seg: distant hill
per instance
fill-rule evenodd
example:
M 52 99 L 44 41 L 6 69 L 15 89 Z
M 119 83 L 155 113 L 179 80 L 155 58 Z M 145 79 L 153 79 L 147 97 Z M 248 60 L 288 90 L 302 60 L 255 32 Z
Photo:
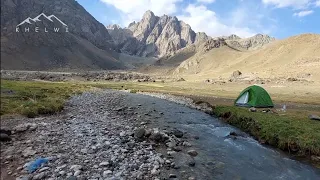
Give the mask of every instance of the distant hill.
M 161 60 L 161 63 L 156 64 L 153 66 L 142 68 L 141 71 L 152 73 L 160 73 L 160 68 L 162 73 L 169 75 L 173 75 L 190 77 L 190 79 L 201 80 L 209 78 L 219 78 L 217 77 L 229 78 L 232 73 L 237 70 L 241 71 L 246 76 L 249 78 L 254 78 L 258 77 L 265 78 L 305 78 L 318 81 L 320 80 L 320 34 L 303 34 L 301 35 L 295 36 L 282 40 L 273 41 L 256 50 L 239 50 L 227 43 L 217 48 L 213 48 L 208 51 L 205 51 L 204 45 L 197 48 L 186 48 L 176 53 L 176 55 Z

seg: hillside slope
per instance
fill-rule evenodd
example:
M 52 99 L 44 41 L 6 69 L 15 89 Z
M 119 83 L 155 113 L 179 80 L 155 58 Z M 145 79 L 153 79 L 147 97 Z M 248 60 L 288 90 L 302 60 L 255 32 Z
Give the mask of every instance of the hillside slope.
M 215 48 L 217 46 L 215 43 L 211 44 L 209 51 L 206 51 L 206 46 L 202 45 L 197 50 L 193 49 L 186 49 L 182 50 L 175 55 L 161 61 L 161 63 L 155 65 L 155 66 L 142 69 L 146 72 L 157 72 L 157 69 L 161 69 L 161 72 L 168 75 L 181 76 L 197 81 L 199 80 L 219 78 L 229 78 L 234 71 L 238 70 L 242 72 L 244 77 L 249 79 L 260 78 L 306 78 L 311 80 L 320 81 L 320 34 L 304 34 L 282 40 L 278 40 L 264 46 L 257 50 L 243 51 L 236 49 L 228 44 L 224 44 Z M 177 65 L 173 62 L 178 62 L 181 64 Z
M 106 28 L 93 17 L 80 5 L 74 0 L 61 0 L 49 1 L 27 0 L 1 0 L 1 69 L 8 69 L 39 70 L 58 69 L 62 68 L 69 69 L 115 69 L 124 68 L 123 64 L 117 60 L 119 55 L 113 49 L 115 48 L 112 40 Z M 60 32 L 54 32 L 54 28 L 59 28 Z M 18 26 L 20 32 L 15 32 Z M 29 32 L 24 30 L 29 28 Z
M 275 78 L 280 78 L 278 77 L 287 78 L 291 77 L 298 78 L 304 78 L 308 77 L 315 80 L 320 80 L 320 35 L 316 34 L 304 34 L 297 36 L 291 37 L 287 39 L 276 41 L 259 50 L 242 52 L 243 51 L 237 51 L 226 46 L 222 48 L 216 48 L 202 55 L 194 56 L 181 63 L 175 70 L 173 74 L 183 74 L 187 75 L 196 74 L 201 77 L 208 78 L 213 78 L 219 76 L 229 78 L 233 71 L 238 70 L 250 77 Z

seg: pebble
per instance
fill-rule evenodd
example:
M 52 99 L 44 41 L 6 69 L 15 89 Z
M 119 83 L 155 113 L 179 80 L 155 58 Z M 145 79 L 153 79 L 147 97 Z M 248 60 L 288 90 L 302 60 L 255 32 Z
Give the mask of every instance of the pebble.
M 196 163 L 194 162 L 196 161 L 192 160 L 188 162 L 188 164 L 189 166 L 194 167 Z
M 11 141 L 12 140 L 10 136 L 4 133 L 0 133 L 0 141 L 4 141 L 3 142 L 7 141 Z
M 123 137 L 127 134 L 124 132 L 120 132 L 119 136 L 120 134 L 120 137 Z
M 67 173 L 64 171 L 60 171 L 59 174 L 63 176 L 64 175 Z
M 101 166 L 108 166 L 109 164 L 109 162 L 102 162 L 98 165 Z
M 44 179 L 47 175 L 47 173 L 46 172 L 42 172 L 38 174 L 32 177 L 34 178 L 31 179 L 36 180 L 40 180 Z
M 183 136 L 183 132 L 177 129 L 174 129 L 172 133 L 178 138 L 182 138 Z
M 39 172 L 43 172 L 49 170 L 51 168 L 47 167 L 44 167 L 40 169 Z
M 143 137 L 145 134 L 146 130 L 143 128 L 139 128 L 137 129 L 136 129 L 134 133 L 134 137 L 138 138 L 139 139 L 143 138 Z
M 183 146 L 190 147 L 192 146 L 189 142 L 185 141 L 183 142 Z
M 83 166 L 81 165 L 72 165 L 70 168 L 70 170 L 77 171 L 78 170 L 82 170 L 83 168 Z
M 190 150 L 187 152 L 190 156 L 194 157 L 198 155 L 198 152 L 194 150 Z
M 176 178 L 178 177 L 174 174 L 170 174 L 169 177 L 170 178 Z
M 154 169 L 151 170 L 151 174 L 153 175 L 157 175 L 161 172 L 159 171 L 158 170 L 154 168 Z
M 24 157 L 27 157 L 35 155 L 37 152 L 38 151 L 33 150 L 32 147 L 27 147 L 22 153 Z
M 78 176 L 83 172 L 81 170 L 77 170 L 76 172 L 75 170 L 74 176 Z
M 108 146 L 112 145 L 111 144 L 111 142 L 109 141 L 105 141 L 104 144 Z
M 67 168 L 67 164 L 63 164 L 65 165 L 58 166 L 56 169 L 60 171 L 60 170 L 65 168 L 66 166 Z
M 107 177 L 114 172 L 111 171 L 111 170 L 107 170 L 103 172 L 103 177 Z

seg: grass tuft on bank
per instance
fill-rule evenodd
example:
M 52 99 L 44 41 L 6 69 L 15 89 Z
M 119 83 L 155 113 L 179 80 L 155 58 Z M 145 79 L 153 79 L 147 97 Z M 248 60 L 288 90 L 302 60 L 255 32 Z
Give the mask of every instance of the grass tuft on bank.
M 320 155 L 320 122 L 318 121 L 310 120 L 307 118 L 296 117 L 288 115 L 282 115 L 274 113 L 253 112 L 249 112 L 247 108 L 236 107 L 228 106 L 217 106 L 214 111 L 216 115 L 223 118 L 226 122 L 243 130 L 247 132 L 255 137 L 261 141 L 291 153 L 298 156 Z
M 19 114 L 24 115 L 31 118 L 35 117 L 39 115 L 49 114 L 53 114 L 62 110 L 64 106 L 65 100 L 69 98 L 71 95 L 78 94 L 82 92 L 86 89 L 86 86 L 77 84 L 65 83 L 55 83 L 28 81 L 17 81 L 1 80 L 1 115 L 14 114 Z

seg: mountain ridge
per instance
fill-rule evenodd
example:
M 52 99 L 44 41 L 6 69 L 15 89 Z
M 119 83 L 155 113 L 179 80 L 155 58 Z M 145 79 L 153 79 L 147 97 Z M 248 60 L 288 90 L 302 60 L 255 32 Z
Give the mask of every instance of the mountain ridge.
M 230 47 L 240 50 L 252 50 L 260 48 L 276 39 L 267 35 L 259 34 L 249 38 L 241 38 L 234 34 L 229 36 L 211 37 L 203 32 L 194 32 L 189 24 L 179 20 L 176 16 L 170 16 L 166 15 L 160 16 L 156 16 L 152 11 L 148 10 L 144 14 L 140 22 L 134 21 L 128 25 L 128 27 L 121 28 L 119 25 L 115 24 L 107 26 L 108 31 L 115 43 L 119 51 L 125 53 L 132 55 L 146 57 L 156 57 L 160 58 L 165 56 L 169 56 L 175 54 L 179 50 L 191 45 L 195 45 L 199 46 L 207 41 L 211 39 L 219 40 L 225 40 Z
M 1 1 L 1 69 L 28 70 L 35 70 L 66 69 L 125 69 L 125 66 L 118 60 L 119 55 L 115 51 L 114 43 L 107 30 L 104 25 L 99 22 L 90 14 L 75 0 L 59 0 L 51 1 L 23 0 L 15 1 L 11 0 Z M 27 21 L 32 19 L 37 22 L 31 24 L 27 23 L 21 25 L 21 28 L 30 28 L 30 32 L 16 32 L 16 26 L 23 21 Z M 60 20 L 68 25 L 68 32 L 54 32 L 54 27 L 60 28 L 65 26 L 58 20 Z M 39 32 L 35 32 L 35 26 L 39 26 Z M 41 14 L 51 14 L 42 18 Z M 43 31 L 45 27 L 48 32 Z M 44 21 L 45 17 L 49 20 Z
M 119 49 L 123 52 L 128 54 L 146 57 L 151 56 L 161 57 L 165 55 L 172 54 L 176 51 L 187 46 L 195 43 L 199 43 L 209 39 L 209 37 L 204 33 L 196 33 L 191 29 L 190 25 L 178 20 L 177 17 L 173 17 L 166 15 L 160 16 L 155 16 L 152 11 L 146 11 L 142 17 L 141 21 L 137 22 L 133 22 L 129 24 L 127 28 L 122 28 L 117 25 L 111 25 L 107 26 L 108 32 L 110 33 Z M 133 47 L 132 44 L 139 44 Z

